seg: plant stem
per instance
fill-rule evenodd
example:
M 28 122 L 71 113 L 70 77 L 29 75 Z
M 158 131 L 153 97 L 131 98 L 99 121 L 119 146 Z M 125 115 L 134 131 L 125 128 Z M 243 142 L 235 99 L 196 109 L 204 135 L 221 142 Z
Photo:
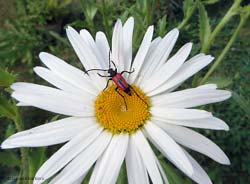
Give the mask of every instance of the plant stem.
M 21 169 L 22 175 L 20 176 L 24 177 L 28 177 L 29 176 L 28 173 L 29 173 L 28 170 L 29 166 L 28 168 L 28 152 L 27 148 L 21 148 L 21 163 L 22 165 Z M 13 118 L 17 131 L 19 132 L 23 131 L 23 125 L 21 117 L 19 112 L 17 108 L 16 111 L 16 116 L 17 117 Z M 18 177 L 18 182 L 16 183 L 22 183 L 21 180 L 20 182 Z
M 221 53 L 217 59 L 209 70 L 201 81 L 200 84 L 200 85 L 205 83 L 206 81 L 209 77 L 211 75 L 221 62 L 222 60 L 225 56 L 231 47 L 237 36 L 242 27 L 245 23 L 249 16 L 250 12 L 249 10 L 246 14 L 242 15 L 241 16 L 240 22 L 237 27 L 235 31 L 229 41 L 226 46 Z
M 222 19 L 221 20 L 217 26 L 215 27 L 214 31 L 213 31 L 208 39 L 208 40 L 203 46 L 201 50 L 202 53 L 207 53 L 209 51 L 210 47 L 213 42 L 215 38 L 218 34 L 223 28 L 225 25 L 232 17 L 233 16 L 237 14 L 237 11 L 236 11 L 239 7 L 242 0 L 235 0 L 233 4 Z
M 186 25 L 193 14 L 196 8 L 197 8 L 198 2 L 199 1 L 196 1 L 193 6 L 189 14 L 188 13 L 186 17 L 184 17 L 184 18 L 180 24 L 179 24 L 177 28 L 180 30 L 181 29 Z

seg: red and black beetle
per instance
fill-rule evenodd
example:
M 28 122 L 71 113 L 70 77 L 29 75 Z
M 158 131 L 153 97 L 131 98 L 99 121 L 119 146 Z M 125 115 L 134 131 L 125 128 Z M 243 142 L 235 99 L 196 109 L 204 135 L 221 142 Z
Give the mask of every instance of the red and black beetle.
M 110 58 L 110 51 L 109 53 L 109 68 L 107 69 L 90 69 L 85 71 L 85 73 L 87 73 L 91 71 L 105 71 L 110 74 L 107 76 L 99 74 L 101 73 L 96 73 L 101 77 L 109 77 L 109 78 L 105 87 L 103 90 L 105 90 L 108 86 L 110 80 L 112 80 L 115 84 L 116 86 L 115 91 L 123 98 L 127 111 L 127 104 L 124 95 L 119 92 L 118 89 L 122 90 L 123 91 L 130 96 L 132 95 L 131 90 L 133 90 L 136 95 L 147 105 L 148 105 L 137 93 L 132 87 L 132 86 L 128 84 L 124 77 L 122 75 L 123 73 L 127 73 L 130 74 L 134 72 L 134 68 L 132 71 L 123 71 L 120 73 L 117 72 L 117 68 L 115 64 Z M 111 62 L 114 66 L 115 68 L 114 70 L 111 66 Z

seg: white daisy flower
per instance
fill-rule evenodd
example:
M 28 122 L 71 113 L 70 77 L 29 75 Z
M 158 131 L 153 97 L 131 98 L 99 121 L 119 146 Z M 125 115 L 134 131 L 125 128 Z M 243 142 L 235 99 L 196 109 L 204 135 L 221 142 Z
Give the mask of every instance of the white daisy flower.
M 11 96 L 19 101 L 18 106 L 32 106 L 56 113 L 65 115 L 69 117 L 14 134 L 2 143 L 2 149 L 25 147 L 38 147 L 64 143 L 66 144 L 44 163 L 36 174 L 35 178 L 41 178 L 45 180 L 34 180 L 34 183 L 41 183 L 50 178 L 50 183 L 67 184 L 80 183 L 93 165 L 94 167 L 90 180 L 91 184 L 104 184 L 115 183 L 118 177 L 121 166 L 125 159 L 128 181 L 132 184 L 147 184 L 151 180 L 153 184 L 169 183 L 148 141 L 152 143 L 168 160 L 194 181 L 201 184 L 208 184 L 212 183 L 205 171 L 183 147 L 186 147 L 199 152 L 222 164 L 230 164 L 229 159 L 219 147 L 207 138 L 191 129 L 196 128 L 220 130 L 229 130 L 228 125 L 207 111 L 192 108 L 198 106 L 221 101 L 228 99 L 231 95 L 230 91 L 220 90 L 213 84 L 204 85 L 194 88 L 172 92 L 187 79 L 209 64 L 213 59 L 211 55 L 199 54 L 187 60 L 193 43 L 186 43 L 177 53 L 170 57 L 170 53 L 173 48 L 180 32 L 175 28 L 162 38 L 158 37 L 153 40 L 153 26 L 148 27 L 140 47 L 132 63 L 132 41 L 134 22 L 134 18 L 129 18 L 123 26 L 119 19 L 115 25 L 112 40 L 112 48 L 110 49 L 106 36 L 103 32 L 97 32 L 94 40 L 87 30 L 81 30 L 80 34 L 71 27 L 66 28 L 68 38 L 85 69 L 89 70 L 87 74 L 62 60 L 48 53 L 41 53 L 39 57 L 46 67 L 34 67 L 36 74 L 57 88 L 54 88 L 36 84 L 19 82 L 12 85 L 13 92 Z M 110 75 L 114 76 L 113 82 L 109 82 L 109 86 L 105 89 L 109 77 L 100 77 Z M 105 71 L 97 71 L 89 69 L 101 69 Z M 112 66 L 112 71 L 106 72 Z M 111 50 L 111 59 L 108 58 Z

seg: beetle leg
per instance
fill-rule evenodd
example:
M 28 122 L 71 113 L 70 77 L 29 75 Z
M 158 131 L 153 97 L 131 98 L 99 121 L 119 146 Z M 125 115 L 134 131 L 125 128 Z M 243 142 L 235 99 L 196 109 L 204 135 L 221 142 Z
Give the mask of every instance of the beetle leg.
M 134 67 L 132 71 L 122 71 L 121 74 L 126 73 L 130 74 L 134 72 L 134 70 L 135 72 Z
M 132 86 L 129 85 L 129 86 L 134 92 L 138 98 L 140 98 L 148 107 L 148 105 L 139 95 L 132 87 Z
M 109 78 L 104 89 L 103 88 L 103 92 L 108 86 L 110 80 L 112 80 L 112 78 Z
M 123 98 L 125 105 L 127 111 L 127 106 L 126 101 L 124 95 L 122 95 L 118 90 L 118 86 L 117 88 L 116 86 L 115 91 Z

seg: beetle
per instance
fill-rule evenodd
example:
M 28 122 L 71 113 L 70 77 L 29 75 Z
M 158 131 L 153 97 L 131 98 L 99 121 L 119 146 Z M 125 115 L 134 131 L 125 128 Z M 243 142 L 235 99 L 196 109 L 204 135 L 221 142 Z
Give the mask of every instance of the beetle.
M 132 87 L 131 85 L 127 83 L 126 79 L 122 76 L 125 72 L 126 73 L 130 74 L 134 72 L 134 68 L 132 71 L 123 71 L 120 73 L 118 73 L 117 68 L 115 64 L 110 58 L 111 51 L 109 51 L 109 68 L 107 69 L 90 69 L 85 71 L 86 74 L 91 71 L 105 71 L 110 75 L 101 75 L 100 73 L 96 73 L 101 77 L 109 77 L 109 78 L 105 87 L 103 90 L 105 90 L 108 86 L 110 81 L 112 80 L 115 84 L 116 86 L 115 91 L 123 98 L 126 109 L 127 111 L 127 104 L 125 98 L 125 96 L 118 91 L 118 89 L 122 90 L 124 92 L 128 95 L 131 96 L 132 94 L 132 89 L 136 95 L 148 106 L 148 105 L 137 93 Z M 111 66 L 111 62 L 113 64 L 114 68 L 114 70 Z

